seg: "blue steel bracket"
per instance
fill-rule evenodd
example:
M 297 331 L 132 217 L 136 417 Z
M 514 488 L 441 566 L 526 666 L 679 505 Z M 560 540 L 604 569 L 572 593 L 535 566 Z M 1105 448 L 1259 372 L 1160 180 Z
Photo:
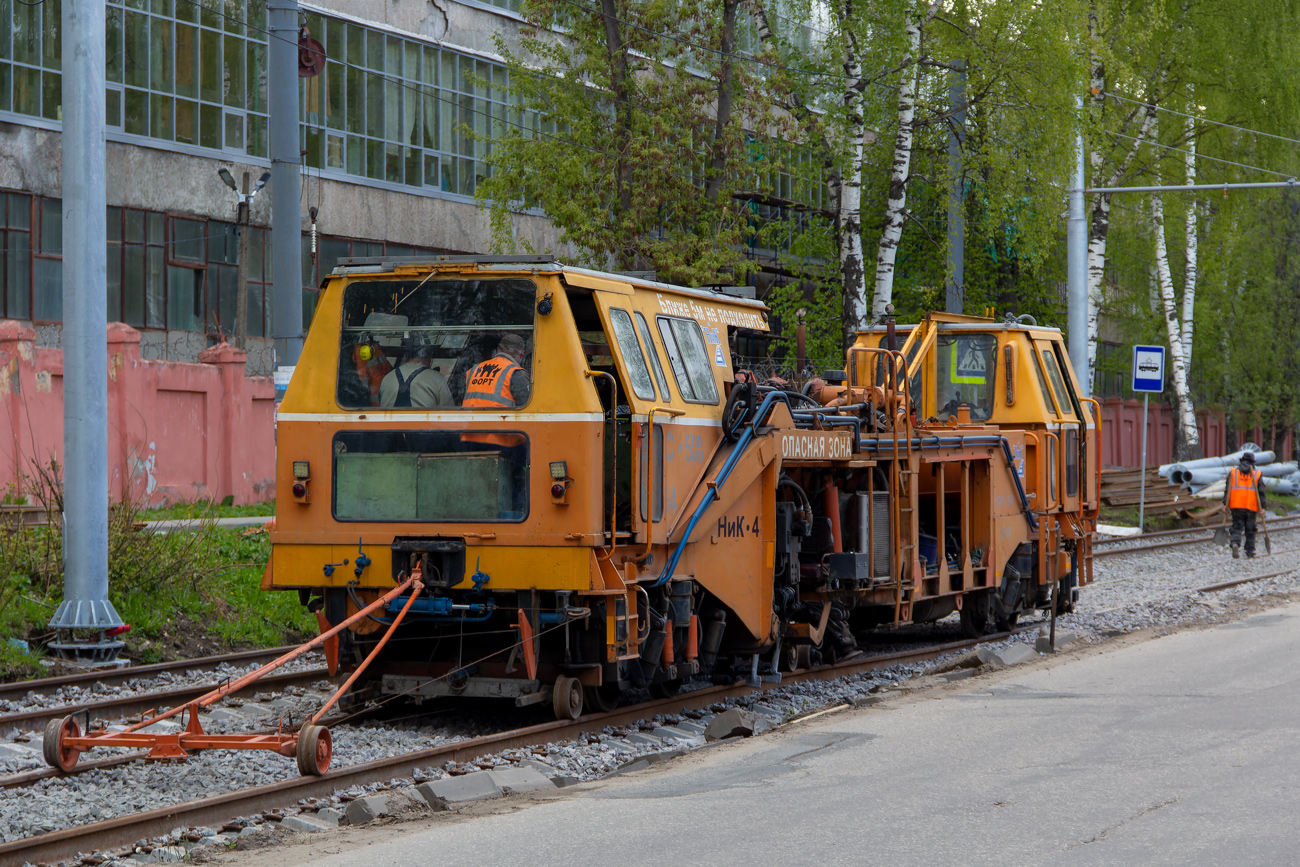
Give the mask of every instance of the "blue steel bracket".
M 346 557 L 341 563 L 329 564 L 328 563 L 323 566 L 324 577 L 332 577 L 336 567 L 349 565 L 349 561 Z
M 362 550 L 362 542 L 359 538 L 358 545 L 358 554 L 355 560 L 354 576 L 359 580 L 364 570 L 373 562 Z
M 479 567 L 480 559 L 476 557 L 475 572 L 471 577 L 474 592 L 482 591 L 483 586 L 490 582 L 490 575 L 481 571 Z

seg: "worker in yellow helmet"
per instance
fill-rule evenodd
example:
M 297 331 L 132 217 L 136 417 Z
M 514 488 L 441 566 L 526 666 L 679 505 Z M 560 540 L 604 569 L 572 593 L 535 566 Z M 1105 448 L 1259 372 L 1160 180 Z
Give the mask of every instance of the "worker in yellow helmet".
M 1246 558 L 1255 557 L 1256 517 L 1265 507 L 1265 497 L 1261 471 L 1255 468 L 1255 458 L 1252 452 L 1243 452 L 1238 466 L 1230 470 L 1227 476 L 1223 501 L 1231 511 L 1232 520 L 1230 534 L 1231 551 L 1234 559 L 1238 558 L 1244 529 Z

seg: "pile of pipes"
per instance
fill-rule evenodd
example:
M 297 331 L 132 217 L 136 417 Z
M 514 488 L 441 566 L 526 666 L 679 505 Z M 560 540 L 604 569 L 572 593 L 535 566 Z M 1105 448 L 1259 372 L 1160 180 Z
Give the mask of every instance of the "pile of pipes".
M 1271 451 L 1262 451 L 1255 443 L 1247 443 L 1239 450 L 1229 455 L 1187 461 L 1159 466 L 1158 472 L 1169 484 L 1183 487 L 1199 497 L 1210 499 L 1222 497 L 1228 472 L 1239 464 L 1242 455 L 1248 452 L 1254 454 L 1256 468 L 1262 472 L 1264 486 L 1267 491 L 1289 496 L 1300 496 L 1300 466 L 1295 462 L 1275 462 L 1276 454 Z

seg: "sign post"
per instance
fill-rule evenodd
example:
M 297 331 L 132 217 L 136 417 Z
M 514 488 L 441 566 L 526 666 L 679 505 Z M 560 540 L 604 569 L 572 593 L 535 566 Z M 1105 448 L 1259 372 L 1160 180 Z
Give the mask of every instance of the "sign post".
M 1143 393 L 1144 399 L 1140 476 L 1139 531 L 1144 531 L 1144 517 L 1149 393 L 1163 393 L 1165 358 L 1165 347 L 1158 346 L 1134 345 L 1133 351 L 1131 391 Z

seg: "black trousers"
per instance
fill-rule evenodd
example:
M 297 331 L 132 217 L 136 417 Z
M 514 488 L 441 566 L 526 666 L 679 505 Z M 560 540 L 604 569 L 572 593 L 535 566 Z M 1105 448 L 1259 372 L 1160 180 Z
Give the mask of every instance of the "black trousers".
M 1235 548 L 1241 544 L 1243 529 L 1245 536 L 1245 549 L 1248 554 L 1255 552 L 1256 526 L 1256 510 L 1235 508 L 1231 510 L 1232 520 L 1230 533 L 1231 545 Z

